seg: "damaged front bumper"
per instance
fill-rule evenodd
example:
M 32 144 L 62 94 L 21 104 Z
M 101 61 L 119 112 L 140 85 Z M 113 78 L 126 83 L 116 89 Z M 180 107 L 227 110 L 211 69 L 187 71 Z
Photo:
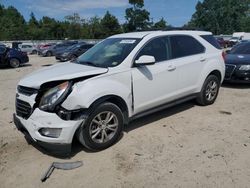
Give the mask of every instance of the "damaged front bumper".
M 53 153 L 70 153 L 72 141 L 76 131 L 81 124 L 84 123 L 84 120 L 75 120 L 73 121 L 63 120 L 55 114 L 42 111 L 37 108 L 27 120 L 14 114 L 14 122 L 18 130 L 22 132 L 34 142 L 41 146 L 47 150 Z M 43 134 L 42 129 L 57 129 L 61 131 L 55 136 L 51 137 L 50 135 Z

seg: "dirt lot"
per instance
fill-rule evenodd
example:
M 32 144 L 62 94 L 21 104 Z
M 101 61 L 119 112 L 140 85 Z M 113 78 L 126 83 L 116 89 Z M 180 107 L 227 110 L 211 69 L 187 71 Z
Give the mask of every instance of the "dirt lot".
M 17 69 L 0 69 L 0 188 L 22 187 L 26 188 L 43 187 L 122 187 L 193 187 L 249 187 L 250 181 L 250 86 L 234 86 L 228 85 L 222 87 L 217 101 L 214 105 L 207 107 L 200 107 L 193 102 L 189 102 L 167 110 L 146 117 L 132 122 L 126 129 L 122 138 L 116 145 L 102 152 L 92 153 L 85 151 L 78 143 L 74 143 L 72 155 L 64 159 L 52 156 L 28 144 L 21 133 L 16 130 L 12 121 L 12 115 L 14 111 L 15 89 L 19 80 L 28 73 L 41 67 L 56 63 L 55 58 L 42 58 L 35 56 L 30 56 L 31 64 Z M 63 171 L 55 170 L 52 175 L 45 183 L 41 183 L 40 179 L 44 172 L 53 161 L 76 161 L 81 159 L 85 164 L 80 168 L 70 171 Z

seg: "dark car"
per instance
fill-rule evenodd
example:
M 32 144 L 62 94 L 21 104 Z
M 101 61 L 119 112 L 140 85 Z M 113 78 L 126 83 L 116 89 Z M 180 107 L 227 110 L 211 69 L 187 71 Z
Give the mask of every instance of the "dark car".
M 50 48 L 47 48 L 44 50 L 40 52 L 40 55 L 45 57 L 54 56 L 55 54 L 60 52 L 71 46 L 72 46 L 78 43 L 77 41 L 69 41 L 61 43 L 48 47 Z
M 221 37 L 217 37 L 216 39 L 219 44 L 221 47 L 222 48 L 227 48 L 228 45 L 226 41 Z
M 226 67 L 225 81 L 228 82 L 246 83 L 250 83 L 250 42 L 243 42 L 245 43 L 241 43 L 232 48 L 232 50 L 228 52 L 225 59 Z
M 29 58 L 26 52 L 21 52 L 21 51 L 17 49 L 5 47 L 6 46 L 0 46 L 0 66 L 9 66 L 13 68 L 17 68 L 18 67 L 22 64 L 29 62 Z
M 56 54 L 56 59 L 63 62 L 66 61 L 73 60 L 77 58 L 79 56 L 86 52 L 86 51 L 94 46 L 94 44 L 78 43 L 80 44 L 77 44 L 73 46 L 68 48 L 63 51 Z

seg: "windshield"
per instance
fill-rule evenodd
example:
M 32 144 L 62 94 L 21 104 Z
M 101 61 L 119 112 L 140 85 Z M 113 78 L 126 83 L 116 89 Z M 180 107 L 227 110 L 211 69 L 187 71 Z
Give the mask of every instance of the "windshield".
M 67 50 L 71 50 L 76 48 L 80 45 L 76 44 L 71 46 L 70 46 L 65 49 Z
M 122 63 L 123 61 L 130 53 L 138 43 L 140 39 L 124 38 L 109 38 L 99 43 L 82 55 L 76 60 L 76 63 L 94 66 L 101 67 L 114 67 Z
M 250 42 L 246 42 L 248 43 L 242 43 L 235 46 L 230 52 L 230 54 L 249 54 L 250 56 Z

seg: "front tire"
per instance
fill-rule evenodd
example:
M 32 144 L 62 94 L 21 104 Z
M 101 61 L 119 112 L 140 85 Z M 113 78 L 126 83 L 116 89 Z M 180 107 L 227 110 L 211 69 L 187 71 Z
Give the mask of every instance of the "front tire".
M 47 57 L 51 57 L 52 56 L 52 52 L 48 51 L 46 54 Z
M 20 65 L 20 61 L 19 60 L 15 58 L 11 58 L 9 61 L 9 63 L 10 67 L 14 68 L 18 68 Z
M 214 103 L 218 95 L 220 86 L 220 81 L 218 77 L 214 75 L 209 75 L 205 81 L 203 85 L 202 89 L 197 98 L 197 103 L 200 105 L 205 106 L 210 105 Z
M 96 108 L 94 109 L 86 120 L 85 122 L 80 128 L 78 132 L 78 139 L 82 145 L 89 149 L 90 150 L 95 151 L 99 151 L 107 148 L 116 143 L 120 137 L 123 129 L 124 120 L 122 111 L 119 107 L 112 103 L 107 102 L 102 104 L 101 104 Z

